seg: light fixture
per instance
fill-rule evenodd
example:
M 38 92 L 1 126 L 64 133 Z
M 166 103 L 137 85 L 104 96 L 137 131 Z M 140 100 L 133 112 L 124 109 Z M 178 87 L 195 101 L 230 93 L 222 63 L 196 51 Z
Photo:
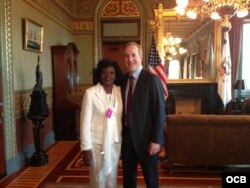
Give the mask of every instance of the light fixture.
M 196 19 L 197 17 L 197 13 L 198 15 L 196 8 L 188 10 L 186 14 L 187 14 L 188 17 L 192 19 Z
M 188 0 L 176 0 L 177 7 L 176 5 L 175 9 L 177 13 L 178 12 L 181 16 L 183 16 L 185 12 L 185 9 L 188 5 Z
M 242 102 L 241 90 L 245 90 L 245 81 L 242 79 L 238 79 L 235 85 L 234 89 L 238 90 L 238 96 L 237 100 L 238 102 Z
M 187 51 L 188 50 L 182 47 L 180 47 L 179 50 L 179 52 L 181 55 L 186 53 Z
M 176 0 L 176 4 L 180 7 L 185 8 L 188 6 L 188 0 Z
M 164 57 L 168 60 L 171 60 L 173 55 L 174 57 L 177 53 L 177 50 L 175 49 L 179 48 L 180 42 L 181 44 L 181 39 L 177 37 L 176 38 L 172 36 L 170 32 L 167 32 L 165 37 L 163 39 L 163 46 L 165 54 L 166 57 Z
M 193 3 L 193 5 L 188 6 L 188 0 L 176 0 L 177 7 L 175 7 L 176 12 L 180 15 L 184 15 L 186 11 L 187 16 L 192 19 L 196 19 L 198 13 L 202 18 L 202 14 L 207 14 L 211 17 L 210 18 L 215 20 L 222 19 L 221 26 L 224 31 L 229 31 L 231 28 L 231 24 L 229 20 L 232 17 L 236 14 L 238 17 L 242 18 L 248 15 L 248 10 L 250 7 L 250 0 L 204 0 L 200 2 L 200 4 L 197 2 Z
M 163 37 L 163 47 L 165 54 L 165 58 L 168 60 L 172 60 L 172 57 L 178 54 L 182 54 L 186 53 L 187 50 L 185 48 L 181 47 L 180 46 L 182 39 L 178 37 L 173 37 L 171 33 L 171 32 L 167 31 L 169 32 L 167 32 L 165 37 Z M 169 19 L 168 21 L 168 31 L 169 29 Z

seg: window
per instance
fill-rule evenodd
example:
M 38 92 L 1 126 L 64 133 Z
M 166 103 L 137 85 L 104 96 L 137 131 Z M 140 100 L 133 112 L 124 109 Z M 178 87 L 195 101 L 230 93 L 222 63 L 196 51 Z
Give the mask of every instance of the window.
M 242 65 L 241 69 L 242 79 L 246 80 L 245 81 L 245 85 L 247 90 L 250 90 L 250 78 L 249 74 L 250 66 L 250 55 L 249 51 L 250 47 L 250 34 L 249 36 L 250 30 L 250 21 L 243 23 L 243 41 L 242 46 L 243 44 L 242 53 Z

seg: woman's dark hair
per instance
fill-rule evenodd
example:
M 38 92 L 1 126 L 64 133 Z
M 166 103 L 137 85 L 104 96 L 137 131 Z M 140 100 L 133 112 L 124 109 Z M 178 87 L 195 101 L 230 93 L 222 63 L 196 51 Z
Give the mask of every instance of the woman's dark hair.
M 96 85 L 99 81 L 100 83 L 100 79 L 102 70 L 108 67 L 113 67 L 115 69 L 116 77 L 115 82 L 113 83 L 117 84 L 120 79 L 122 75 L 122 72 L 117 62 L 114 61 L 109 59 L 102 59 L 98 62 L 97 66 L 93 69 L 93 80 L 92 80 L 94 85 Z

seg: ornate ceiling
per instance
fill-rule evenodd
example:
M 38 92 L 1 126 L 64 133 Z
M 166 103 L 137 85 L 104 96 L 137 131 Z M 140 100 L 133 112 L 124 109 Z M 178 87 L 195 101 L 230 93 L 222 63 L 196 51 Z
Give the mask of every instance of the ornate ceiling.
M 96 7 L 99 0 L 23 0 L 26 2 L 48 16 L 60 23 L 61 25 L 74 32 L 93 32 L 93 19 L 95 15 Z M 181 38 L 185 38 L 199 28 L 200 26 L 205 24 L 206 19 L 198 20 L 192 20 L 184 16 L 178 18 L 176 15 L 172 15 L 168 16 L 164 16 L 164 31 L 170 31 L 172 34 Z M 144 7 L 150 7 L 151 11 L 148 18 L 154 20 L 154 10 L 158 9 L 160 2 L 163 6 L 163 9 L 167 11 L 173 11 L 173 9 L 176 5 L 175 0 L 136 0 L 141 1 Z M 200 1 L 196 0 L 189 0 L 189 6 L 198 6 Z M 109 2 L 120 4 L 121 0 L 109 0 Z M 122 0 L 123 4 L 124 3 L 132 0 Z
M 92 18 L 94 14 L 94 10 L 98 1 L 99 0 L 51 0 L 52 2 L 54 1 L 57 6 L 66 11 L 75 19 L 85 19 Z M 165 9 L 171 9 L 175 7 L 177 5 L 176 4 L 175 0 L 147 0 L 147 4 L 152 8 L 152 12 L 155 9 L 157 9 L 159 4 L 161 3 Z M 199 6 L 201 3 L 201 1 L 199 0 L 189 0 L 189 5 L 190 7 Z M 114 2 L 119 3 L 119 0 L 110 0 L 110 2 Z M 127 1 L 131 1 L 129 0 L 123 0 L 123 2 Z M 145 0 L 136 0 L 139 1 L 144 1 L 145 3 Z M 40 2 L 43 1 L 45 0 L 40 0 Z M 32 0 L 35 1 L 37 0 Z
M 71 16 L 75 19 L 90 19 L 92 18 L 94 14 L 94 10 L 98 1 L 99 0 L 51 0 L 53 1 L 61 8 L 71 14 Z M 144 1 L 144 3 L 147 2 L 146 4 L 148 4 L 152 9 L 152 13 L 154 9 L 158 7 L 159 3 L 162 3 L 164 7 L 168 8 L 172 8 L 176 6 L 175 0 L 136 0 L 139 1 Z M 119 2 L 119 0 L 110 0 L 110 2 L 120 3 Z M 127 1 L 131 1 L 129 0 L 123 0 L 123 2 Z

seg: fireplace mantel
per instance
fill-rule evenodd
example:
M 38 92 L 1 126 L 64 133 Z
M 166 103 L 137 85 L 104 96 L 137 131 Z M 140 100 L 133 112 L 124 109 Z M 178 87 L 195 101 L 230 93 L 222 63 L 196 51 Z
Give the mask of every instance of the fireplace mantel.
M 167 108 L 168 112 L 168 114 L 174 114 L 176 113 L 175 106 L 175 101 L 179 99 L 188 99 L 186 100 L 194 99 L 201 100 L 201 113 L 204 114 L 219 114 L 220 103 L 219 98 L 217 92 L 217 83 L 169 83 L 167 86 L 169 93 L 169 95 L 166 101 Z

